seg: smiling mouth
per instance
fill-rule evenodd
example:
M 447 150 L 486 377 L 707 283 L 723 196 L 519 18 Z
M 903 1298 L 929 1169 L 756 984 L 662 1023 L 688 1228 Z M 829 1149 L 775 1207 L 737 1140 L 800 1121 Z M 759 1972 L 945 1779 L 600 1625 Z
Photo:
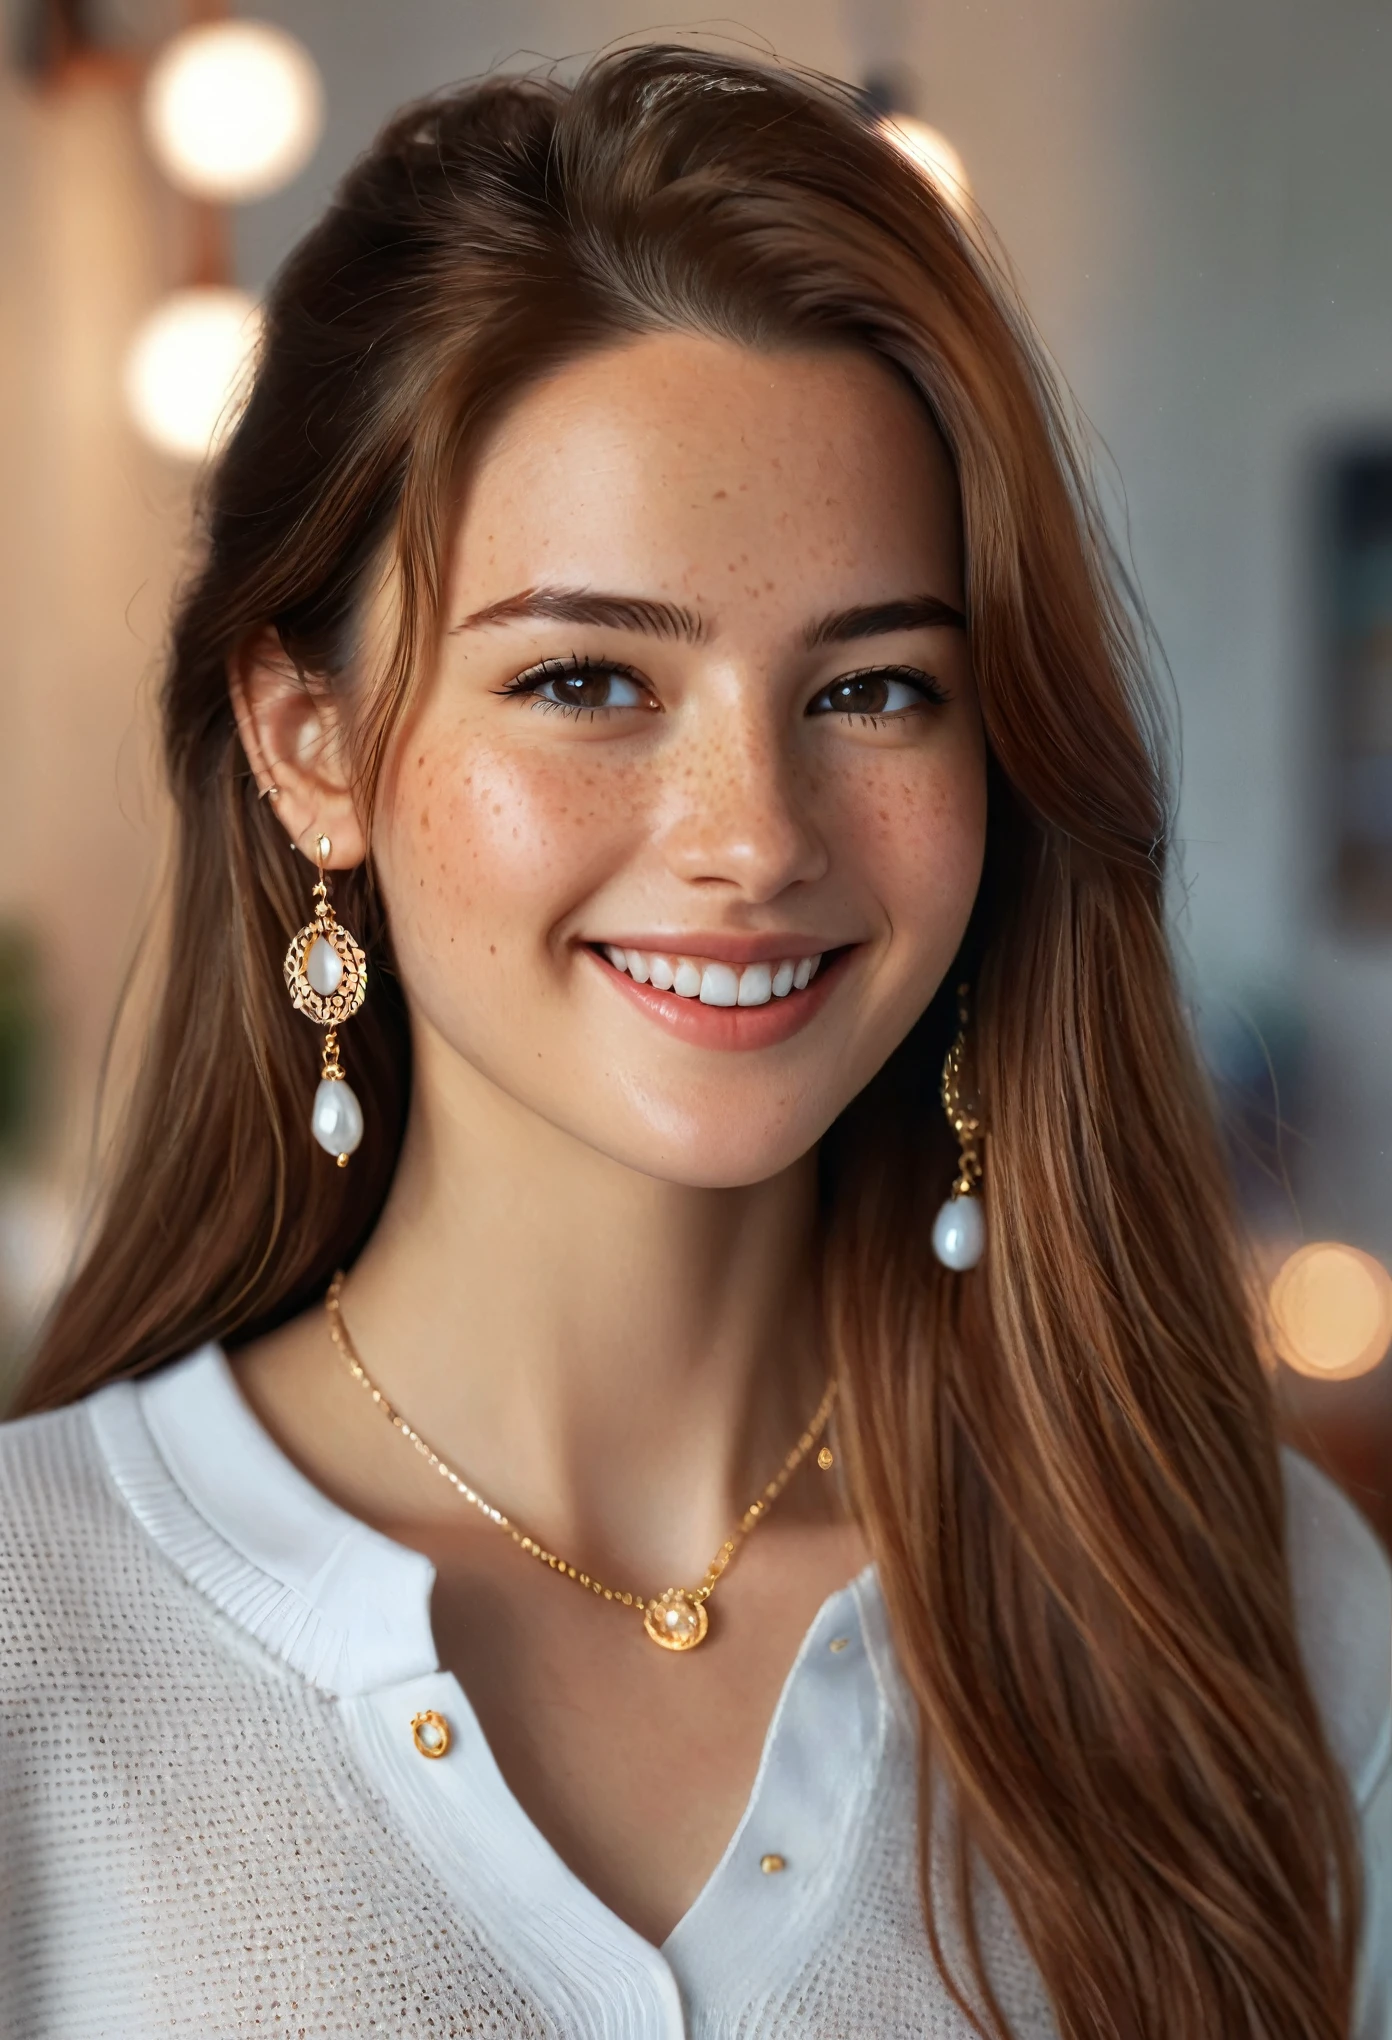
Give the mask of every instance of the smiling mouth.
M 593 945 L 596 954 L 603 956 L 614 969 L 639 984 L 705 1005 L 724 1008 L 764 1006 L 802 993 L 812 981 L 823 962 L 823 954 L 748 964 L 741 967 L 700 957 L 626 949 L 603 943 Z

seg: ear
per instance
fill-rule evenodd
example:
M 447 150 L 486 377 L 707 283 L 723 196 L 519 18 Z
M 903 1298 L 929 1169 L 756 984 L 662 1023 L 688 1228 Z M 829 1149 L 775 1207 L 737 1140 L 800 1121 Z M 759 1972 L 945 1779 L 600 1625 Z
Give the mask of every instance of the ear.
M 335 697 L 327 686 L 303 675 L 285 653 L 276 632 L 268 629 L 246 644 L 234 658 L 229 673 L 229 690 L 242 745 L 261 793 L 272 799 L 275 814 L 295 847 L 314 862 L 318 836 L 328 836 L 332 847 L 326 867 L 343 870 L 360 864 L 366 856 L 366 834 L 353 796 L 346 733 Z

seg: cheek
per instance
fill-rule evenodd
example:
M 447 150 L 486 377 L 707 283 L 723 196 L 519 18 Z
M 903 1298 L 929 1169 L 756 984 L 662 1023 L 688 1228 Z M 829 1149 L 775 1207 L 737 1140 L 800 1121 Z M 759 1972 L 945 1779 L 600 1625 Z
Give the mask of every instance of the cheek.
M 505 750 L 465 740 L 428 742 L 417 736 L 392 776 L 390 821 L 383 828 L 379 864 L 393 924 L 423 932 L 426 922 L 449 928 L 451 948 L 470 935 L 506 936 L 511 943 L 544 934 L 625 853 L 639 812 L 633 789 L 618 775 L 571 753 L 562 763 L 540 750 Z
M 928 760 L 908 754 L 870 759 L 841 798 L 845 849 L 899 931 L 916 930 L 935 947 L 945 929 L 960 933 L 970 912 L 980 880 L 986 833 L 986 786 L 984 758 L 976 747 L 965 745 Z

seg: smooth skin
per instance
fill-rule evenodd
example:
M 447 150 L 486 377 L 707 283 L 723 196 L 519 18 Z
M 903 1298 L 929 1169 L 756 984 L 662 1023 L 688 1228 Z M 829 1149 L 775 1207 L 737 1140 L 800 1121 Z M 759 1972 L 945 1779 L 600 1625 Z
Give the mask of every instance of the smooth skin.
M 520 398 L 492 434 L 460 506 L 439 650 L 388 762 L 372 845 L 412 1019 L 416 1074 L 405 1146 L 384 1216 L 345 1285 L 344 1316 L 367 1368 L 437 1450 L 536 1537 L 603 1580 L 644 1593 L 695 1581 L 805 1424 L 825 1383 L 812 1265 L 816 1142 L 921 1014 L 953 960 L 979 884 L 986 828 L 985 754 L 965 635 L 958 502 L 950 461 L 923 407 L 888 367 L 850 350 L 764 353 L 693 335 L 646 336 L 567 367 Z M 601 1602 L 529 1561 L 434 1476 L 350 1379 L 316 1310 L 235 1356 L 241 1390 L 290 1458 L 340 1505 L 433 1560 L 439 1660 L 458 1675 L 519 1803 L 579 1876 L 640 1934 L 661 1943 L 699 1894 L 744 1811 L 779 1691 L 817 1607 L 867 1562 L 835 1476 L 803 1469 L 717 1588 L 707 1643 L 682 1657 L 655 1650 L 634 1613 Z M 249 652 L 231 682 L 245 749 L 294 842 L 330 836 L 334 869 L 367 855 L 334 702 L 264 645 Z M 706 955 L 831 953 L 799 1025 L 642 1000 L 601 953 L 611 943 Z M 355 686 L 370 687 L 395 619 L 388 577 L 367 620 Z M 596 594 L 624 598 L 589 621 Z

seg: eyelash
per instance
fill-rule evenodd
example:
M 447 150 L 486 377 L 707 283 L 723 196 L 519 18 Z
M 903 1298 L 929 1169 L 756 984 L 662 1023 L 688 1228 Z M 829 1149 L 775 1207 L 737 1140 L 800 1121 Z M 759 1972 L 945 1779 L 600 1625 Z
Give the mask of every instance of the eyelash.
M 560 701 L 543 696 L 539 690 L 551 681 L 576 677 L 588 673 L 599 673 L 627 681 L 647 692 L 647 683 L 636 670 L 620 661 L 574 655 L 563 658 L 552 658 L 522 672 L 495 692 L 505 698 L 527 698 L 531 707 L 579 719 L 620 712 L 609 706 L 588 707 L 584 704 Z M 949 698 L 935 678 L 924 670 L 908 666 L 867 666 L 838 676 L 814 697 L 814 701 L 855 681 L 869 679 L 896 680 L 915 689 L 923 698 L 922 706 L 943 706 Z M 901 719 L 912 710 L 887 713 L 832 709 L 826 712 L 857 720 L 864 726 L 877 727 Z

